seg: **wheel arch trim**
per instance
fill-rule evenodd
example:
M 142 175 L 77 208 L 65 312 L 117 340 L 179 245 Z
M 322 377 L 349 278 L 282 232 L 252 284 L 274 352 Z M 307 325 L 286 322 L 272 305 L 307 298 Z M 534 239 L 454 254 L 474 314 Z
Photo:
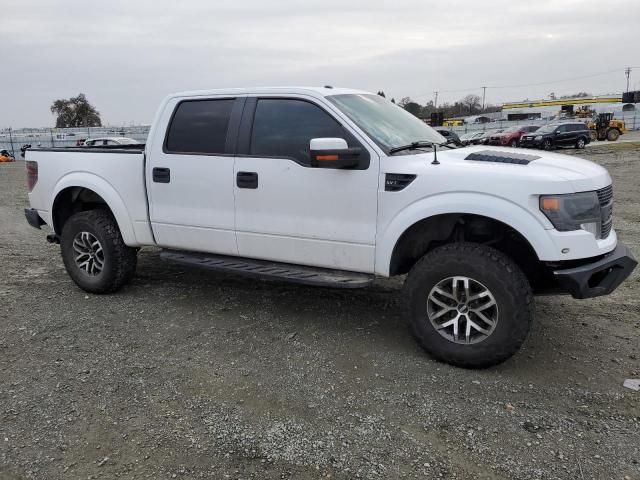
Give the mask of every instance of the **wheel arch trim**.
M 129 246 L 139 246 L 136 238 L 132 220 L 122 198 L 114 187 L 105 179 L 93 173 L 85 172 L 73 172 L 61 178 L 55 185 L 50 206 L 51 218 L 54 219 L 54 206 L 61 192 L 70 188 L 84 188 L 89 190 L 100 196 L 104 201 L 112 213 L 115 219 L 125 244 Z M 55 232 L 59 234 L 62 232 Z
M 393 253 L 397 244 L 404 233 L 416 223 L 435 216 L 447 214 L 470 214 L 486 217 L 500 222 L 512 228 L 528 241 L 539 259 L 554 257 L 555 253 L 555 246 L 547 232 L 548 226 L 524 207 L 499 197 L 485 194 L 466 192 L 452 192 L 424 198 L 410 205 L 396 214 L 378 234 L 376 244 L 376 253 L 375 268 L 376 274 L 383 276 L 389 276 Z

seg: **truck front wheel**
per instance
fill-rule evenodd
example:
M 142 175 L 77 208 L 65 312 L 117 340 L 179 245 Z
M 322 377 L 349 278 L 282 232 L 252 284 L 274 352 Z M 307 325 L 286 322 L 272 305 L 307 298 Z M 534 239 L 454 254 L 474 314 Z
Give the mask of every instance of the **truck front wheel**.
M 131 279 L 135 271 L 137 260 L 137 250 L 126 245 L 123 240 L 116 222 L 111 214 L 104 210 L 92 210 L 77 213 L 70 217 L 64 225 L 60 241 L 62 258 L 67 271 L 70 276 L 79 287 L 88 292 L 95 293 L 105 293 L 114 292 L 118 290 Z
M 458 366 L 470 368 L 485 368 L 501 363 L 513 355 L 520 347 L 528 334 L 534 313 L 534 300 L 529 282 L 521 270 L 508 256 L 493 248 L 484 245 L 469 243 L 452 243 L 434 249 L 417 262 L 408 275 L 405 285 L 409 308 L 409 320 L 413 333 L 423 348 L 437 359 Z

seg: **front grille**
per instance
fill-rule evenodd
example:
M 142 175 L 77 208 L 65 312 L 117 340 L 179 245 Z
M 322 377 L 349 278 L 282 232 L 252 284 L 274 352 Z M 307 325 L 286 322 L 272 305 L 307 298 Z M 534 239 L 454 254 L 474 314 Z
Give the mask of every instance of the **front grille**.
M 597 191 L 598 198 L 601 206 L 607 205 L 612 199 L 613 197 L 613 191 L 612 184 L 608 186 L 603 188 Z
M 601 208 L 602 215 L 601 232 L 600 238 L 604 239 L 608 237 L 612 229 L 613 217 L 613 191 L 612 184 L 596 191 Z

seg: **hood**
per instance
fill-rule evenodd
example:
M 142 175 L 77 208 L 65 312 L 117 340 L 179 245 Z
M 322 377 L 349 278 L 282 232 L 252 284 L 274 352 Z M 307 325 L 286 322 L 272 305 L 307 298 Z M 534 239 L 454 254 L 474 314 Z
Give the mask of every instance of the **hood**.
M 540 193 L 568 193 L 595 190 L 611 185 L 611 179 L 606 169 L 590 161 L 578 157 L 544 151 L 499 147 L 492 147 L 479 145 L 451 150 L 440 149 L 437 154 L 440 165 L 432 165 L 433 153 L 388 157 L 383 164 L 387 172 L 425 174 L 425 170 L 432 174 L 457 175 L 461 180 L 471 178 L 470 184 L 483 183 L 483 187 L 489 189 L 493 182 L 525 182 L 532 188 L 538 189 Z M 470 160 L 466 158 L 472 153 L 485 154 L 490 158 L 492 151 L 503 157 L 526 158 L 527 164 L 509 163 L 502 158 L 498 161 Z M 400 169 L 389 166 L 396 163 L 397 159 L 399 164 L 408 162 Z

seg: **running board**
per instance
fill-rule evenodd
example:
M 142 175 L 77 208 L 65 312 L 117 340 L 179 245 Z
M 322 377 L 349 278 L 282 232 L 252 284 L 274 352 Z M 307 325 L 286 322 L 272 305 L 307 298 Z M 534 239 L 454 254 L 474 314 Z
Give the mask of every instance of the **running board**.
M 191 252 L 166 250 L 160 253 L 161 260 L 168 261 L 184 265 L 192 266 L 253 277 L 282 280 L 301 284 L 339 288 L 361 288 L 370 285 L 373 280 L 373 276 L 367 274 L 280 263 L 237 257 L 195 253 Z

